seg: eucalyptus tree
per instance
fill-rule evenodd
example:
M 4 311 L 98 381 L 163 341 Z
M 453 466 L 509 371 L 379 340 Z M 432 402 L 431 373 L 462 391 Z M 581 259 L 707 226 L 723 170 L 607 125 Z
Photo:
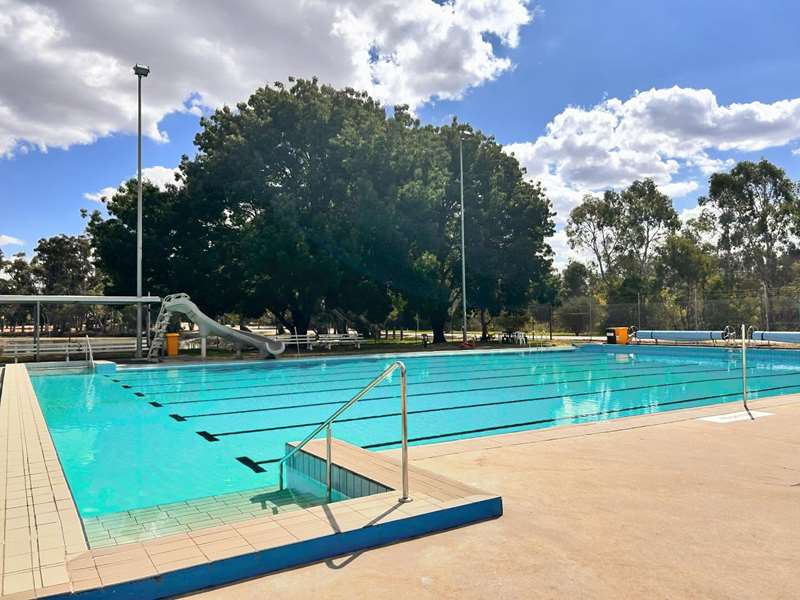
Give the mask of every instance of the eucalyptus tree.
M 712 208 L 716 214 L 719 231 L 718 247 L 732 276 L 734 269 L 740 269 L 752 274 L 764 288 L 770 288 L 778 284 L 782 276 L 781 257 L 795 248 L 800 224 L 800 202 L 798 198 L 798 184 L 790 179 L 783 170 L 767 160 L 757 162 L 741 161 L 729 172 L 716 173 L 710 176 L 708 196 L 699 199 L 699 204 Z

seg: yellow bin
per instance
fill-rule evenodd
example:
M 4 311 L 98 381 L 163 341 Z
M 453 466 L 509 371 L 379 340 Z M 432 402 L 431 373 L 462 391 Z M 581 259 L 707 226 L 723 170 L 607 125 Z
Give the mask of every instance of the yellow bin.
M 178 333 L 166 333 L 166 352 L 167 356 L 177 356 L 179 348 L 179 337 L 180 337 Z

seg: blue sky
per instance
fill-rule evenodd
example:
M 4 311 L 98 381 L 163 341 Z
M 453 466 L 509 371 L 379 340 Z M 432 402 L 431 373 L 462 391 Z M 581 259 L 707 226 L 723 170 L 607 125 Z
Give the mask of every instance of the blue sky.
M 694 207 L 712 169 L 729 168 L 732 160 L 768 158 L 800 178 L 800 112 L 792 101 L 800 97 L 800 80 L 795 76 L 800 52 L 796 26 L 800 19 L 800 4 L 776 1 L 633 1 L 545 0 L 535 5 L 514 0 L 498 0 L 490 11 L 459 2 L 447 13 L 420 0 L 397 25 L 385 13 L 354 10 L 345 21 L 318 7 L 305 14 L 268 16 L 262 27 L 281 27 L 278 42 L 264 42 L 265 32 L 249 36 L 246 22 L 228 24 L 231 30 L 204 29 L 212 14 L 194 15 L 188 24 L 188 11 L 214 11 L 211 7 L 182 5 L 159 17 L 160 21 L 181 20 L 188 30 L 182 46 L 143 42 L 131 53 L 114 34 L 113 10 L 106 17 L 113 23 L 100 34 L 87 6 L 65 14 L 56 3 L 46 9 L 11 0 L 19 10 L 17 40 L 0 40 L 9 45 L 23 38 L 30 23 L 40 18 L 67 35 L 47 35 L 27 48 L 34 53 L 34 69 L 21 58 L 10 76 L 15 92 L 0 91 L 0 110 L 9 105 L 15 125 L 0 128 L 0 236 L 3 252 L 31 251 L 40 237 L 83 231 L 80 208 L 96 209 L 101 205 L 86 198 L 135 174 L 134 108 L 136 81 L 128 70 L 135 59 L 150 63 L 154 72 L 145 82 L 146 128 L 144 166 L 174 168 L 183 153 L 191 154 L 200 110 L 243 99 L 260 82 L 315 74 L 338 85 L 378 82 L 370 91 L 387 102 L 410 101 L 423 121 L 442 124 L 455 115 L 510 145 L 534 178 L 542 178 L 557 208 L 560 224 L 581 194 L 626 184 L 634 177 L 652 176 L 673 196 L 677 210 Z M 182 56 L 185 46 L 199 39 L 216 39 L 229 46 L 228 71 L 211 78 L 203 62 Z M 52 83 L 43 91 L 39 81 L 59 66 L 50 56 L 53 48 L 86 64 L 91 77 Z M 370 26 L 386 29 L 369 35 L 388 59 L 376 64 L 357 63 Z M 308 26 L 324 32 L 319 53 L 309 48 Z M 561 264 L 568 254 L 563 238 L 553 241 Z M 400 42 L 417 46 L 419 56 L 403 57 Z M 438 19 L 444 25 L 435 36 L 428 27 Z M 488 53 L 480 47 L 481 40 L 491 42 Z

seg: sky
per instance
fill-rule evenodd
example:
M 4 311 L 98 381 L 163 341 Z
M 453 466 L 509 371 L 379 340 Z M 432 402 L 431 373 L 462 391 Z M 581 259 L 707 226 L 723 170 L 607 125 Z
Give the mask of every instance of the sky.
M 0 247 L 6 255 L 32 251 L 41 237 L 82 232 L 81 209 L 102 208 L 98 200 L 136 172 L 136 79 L 130 67 L 140 61 L 153 69 L 143 84 L 144 175 L 160 186 L 170 181 L 182 154 L 194 154 L 193 140 L 202 114 L 246 99 L 259 85 L 289 78 L 318 76 L 322 82 L 365 89 L 388 106 L 407 102 L 424 123 L 442 124 L 456 116 L 494 137 L 526 167 L 529 178 L 542 182 L 556 210 L 557 234 L 551 239 L 557 267 L 578 256 L 568 246 L 563 228 L 570 211 L 585 194 L 628 185 L 637 178 L 652 177 L 684 217 L 691 216 L 712 172 L 729 169 L 737 160 L 770 159 L 800 180 L 800 39 L 796 34 L 800 4 L 783 0 L 603 0 L 455 0 L 300 0 L 293 2 L 138 1 L 88 0 L 80 3 L 0 1 Z

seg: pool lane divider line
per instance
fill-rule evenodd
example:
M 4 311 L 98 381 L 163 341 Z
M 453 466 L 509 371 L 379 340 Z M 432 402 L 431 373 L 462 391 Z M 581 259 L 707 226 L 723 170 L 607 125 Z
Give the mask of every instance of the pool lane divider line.
M 480 433 L 548 423 L 553 423 L 565 421 L 570 421 L 609 414 L 616 414 L 628 411 L 640 410 L 652 407 L 652 403 L 638 406 L 613 409 L 591 413 L 585 413 L 564 417 L 557 417 L 475 429 L 427 436 L 422 436 L 409 438 L 409 443 Z M 710 399 L 727 397 L 738 398 L 741 394 L 731 393 L 691 398 L 659 403 L 655 406 L 676 405 Z M 247 460 L 236 459 L 243 464 L 247 464 L 252 469 L 251 463 L 256 466 L 278 462 L 282 458 L 274 458 L 256 461 L 246 457 L 240 457 Z M 372 449 L 400 445 L 402 440 L 375 443 L 359 446 L 364 449 Z M 800 387 L 800 384 L 748 390 L 752 392 L 760 392 L 796 388 Z M 255 472 L 265 472 L 264 469 Z
M 168 390 L 159 392 L 163 394 L 172 393 L 182 393 L 194 391 L 220 390 L 287 385 L 296 385 L 297 381 L 304 383 L 328 383 L 332 381 L 349 381 L 358 380 L 360 377 L 350 377 L 335 379 L 326 378 L 311 380 L 306 378 L 309 374 L 304 377 L 297 377 L 280 381 L 270 381 L 256 385 L 210 388 L 206 387 L 198 390 Z M 603 364 L 608 362 L 606 356 L 592 356 L 575 359 L 545 362 L 538 361 L 525 364 L 515 361 L 509 368 L 519 369 L 543 366 L 553 367 L 572 364 L 576 365 L 597 362 Z M 221 383 L 238 382 L 263 381 L 263 378 L 235 378 L 233 379 L 202 381 L 198 382 L 190 379 L 160 383 L 141 383 L 136 386 L 139 388 L 145 388 L 190 385 L 213 385 Z M 427 368 L 420 369 L 427 374 L 435 374 L 452 372 L 453 368 L 435 367 L 434 370 Z M 352 373 L 357 374 L 363 374 L 365 369 L 361 368 L 357 370 L 347 371 L 337 370 L 333 375 Z M 471 369 L 471 372 L 481 372 L 497 370 L 498 364 L 491 368 L 481 369 Z M 493 362 L 486 362 L 467 366 L 491 366 Z M 322 375 L 322 373 L 314 371 L 313 375 Z
M 345 379 L 333 379 L 308 382 L 302 382 L 303 385 L 323 385 L 333 383 L 349 381 L 358 382 L 357 387 L 319 389 L 281 392 L 217 398 L 170 401 L 163 404 L 183 404 L 233 400 L 260 397 L 258 398 L 317 393 L 332 391 L 344 391 L 352 389 L 359 390 L 363 388 L 363 378 L 347 378 Z M 232 390 L 253 389 L 269 387 L 290 387 L 298 384 L 282 383 L 247 386 L 237 386 L 221 388 L 211 388 L 191 390 L 176 390 L 156 392 L 157 395 L 162 396 L 169 394 L 186 394 L 202 392 L 212 392 Z M 665 368 L 697 364 L 692 362 L 675 365 L 667 363 L 658 363 L 633 367 L 628 365 L 618 364 L 610 364 L 604 367 L 599 367 L 594 371 L 618 371 L 623 370 Z M 548 373 L 563 374 L 585 372 L 585 368 L 566 369 L 557 371 L 553 370 L 538 372 L 531 372 L 529 367 L 500 368 L 504 372 L 527 371 L 518 376 L 542 375 Z M 408 377 L 415 379 L 409 385 L 440 383 L 446 383 L 454 381 L 463 381 L 464 378 L 446 380 L 428 379 L 423 379 L 430 374 L 424 373 L 414 373 Z M 499 369 L 481 369 L 469 371 L 473 373 L 481 373 L 485 372 L 496 373 Z M 470 376 L 470 380 L 488 379 L 500 377 L 507 378 L 511 376 L 493 376 L 482 378 Z
M 344 391 L 360 391 L 364 386 L 333 388 L 272 393 L 266 394 L 252 394 L 241 396 L 192 400 L 164 402 L 163 405 L 189 404 L 258 398 L 294 396 Z M 527 373 L 516 375 L 497 375 L 482 377 L 462 377 L 457 379 L 425 380 L 410 383 L 409 387 L 416 386 L 469 381 L 478 381 L 496 379 L 504 380 L 525 377 L 544 375 L 546 373 L 535 374 Z M 627 371 L 649 369 L 649 370 L 663 368 L 663 366 L 649 366 L 647 367 L 613 368 L 601 369 L 605 371 Z M 301 406 L 314 406 L 318 404 L 283 405 L 275 408 Z M 695 365 L 695 363 L 686 363 L 669 366 L 674 368 Z M 584 379 L 578 380 L 559 380 L 551 383 L 563 383 L 573 381 L 583 381 Z M 568 370 L 558 374 L 583 372 L 580 370 Z M 597 378 L 594 380 L 599 380 L 607 378 Z
M 455 410 L 493 406 L 526 403 L 563 398 L 564 393 L 552 396 L 509 400 L 481 403 L 412 410 L 407 411 L 407 415 L 450 411 Z M 739 376 L 734 377 L 720 378 L 668 383 L 645 386 L 638 386 L 614 390 L 596 391 L 568 394 L 571 397 L 598 395 L 597 396 L 662 387 L 724 381 L 740 380 Z M 215 433 L 204 431 L 195 432 L 208 441 L 216 442 L 223 437 L 306 427 L 317 426 L 324 422 L 313 422 L 261 428 Z M 375 415 L 369 415 L 337 419 L 337 423 L 360 421 L 400 416 L 400 411 Z M 768 374 L 748 377 L 750 379 L 769 377 L 798 376 L 798 372 L 789 374 L 779 375 Z M 796 386 L 783 386 L 786 387 L 800 387 L 800 383 Z M 712 398 L 717 396 L 708 396 Z
M 324 406 L 340 405 L 347 400 L 337 400 L 311 403 L 273 406 L 269 407 L 193 414 L 184 415 L 176 414 L 168 415 L 176 420 L 182 422 L 192 418 L 201 418 L 258 412 L 267 412 Z M 477 388 L 414 393 L 413 397 L 424 396 L 432 396 L 446 394 L 466 393 L 478 391 L 490 391 L 500 389 L 513 389 L 582 382 L 586 381 L 586 378 L 578 379 L 511 385 L 507 385 Z M 627 379 L 635 377 L 645 377 L 651 373 L 642 373 L 633 375 L 617 375 L 610 377 L 592 378 L 591 382 L 621 379 Z M 698 369 L 689 371 L 672 372 L 671 374 L 679 375 L 697 373 L 703 373 L 719 371 L 729 371 L 729 369 Z M 508 379 L 522 377 L 521 375 L 506 378 L 502 377 L 474 378 L 442 381 L 434 383 L 441 383 L 465 381 L 473 381 L 477 379 Z M 369 402 L 395 399 L 399 395 L 394 395 L 364 398 L 360 402 Z M 325 390 L 325 392 L 354 390 L 358 390 L 362 388 L 344 388 L 344 390 Z M 244 398 L 257 398 L 266 396 L 249 396 Z M 653 369 L 657 367 L 649 367 Z M 321 393 L 317 391 L 313 393 Z

